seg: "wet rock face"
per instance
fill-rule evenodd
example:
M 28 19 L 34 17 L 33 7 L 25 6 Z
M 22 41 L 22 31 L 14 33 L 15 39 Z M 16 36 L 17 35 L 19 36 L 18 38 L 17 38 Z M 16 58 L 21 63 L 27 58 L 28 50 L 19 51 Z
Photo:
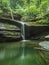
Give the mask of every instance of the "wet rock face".
M 22 16 L 19 14 L 13 14 L 14 19 L 19 20 L 21 20 Z M 11 19 L 11 14 L 7 13 L 9 14 L 3 14 L 0 16 L 2 19 L 2 17 Z
M 22 39 L 21 36 L 12 37 L 11 35 L 11 37 L 7 37 L 7 35 L 1 34 L 0 35 L 0 42 L 9 42 L 20 41 Z
M 5 37 L 5 35 L 0 33 L 0 37 Z
M 49 26 L 30 26 L 29 28 L 29 32 L 30 34 L 31 32 L 30 37 L 40 36 L 39 35 L 46 32 L 49 32 Z
M 49 51 L 49 41 L 42 41 L 44 42 L 40 42 L 39 45 Z

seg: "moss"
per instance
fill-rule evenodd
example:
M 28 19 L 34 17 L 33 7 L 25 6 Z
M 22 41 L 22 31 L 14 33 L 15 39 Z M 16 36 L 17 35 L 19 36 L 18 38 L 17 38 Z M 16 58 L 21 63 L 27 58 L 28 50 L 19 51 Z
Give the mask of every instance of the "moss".
M 44 24 L 36 22 L 29 22 L 27 23 L 31 26 L 47 26 L 49 24 Z

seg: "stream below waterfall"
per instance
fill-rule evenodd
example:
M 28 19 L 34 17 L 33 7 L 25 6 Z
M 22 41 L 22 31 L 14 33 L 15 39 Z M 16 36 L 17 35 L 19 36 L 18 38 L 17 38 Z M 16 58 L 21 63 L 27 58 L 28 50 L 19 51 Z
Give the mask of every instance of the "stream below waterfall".
M 15 42 L 5 43 L 0 43 L 0 65 L 47 65 L 46 58 L 45 57 L 47 56 L 44 56 L 43 51 L 42 51 L 35 49 L 35 47 L 39 48 L 40 46 L 39 45 L 40 41 L 28 41 L 30 40 L 26 41 Z M 46 52 L 44 51 L 44 53 L 48 53 Z M 49 57 L 49 56 L 48 55 L 48 57 Z

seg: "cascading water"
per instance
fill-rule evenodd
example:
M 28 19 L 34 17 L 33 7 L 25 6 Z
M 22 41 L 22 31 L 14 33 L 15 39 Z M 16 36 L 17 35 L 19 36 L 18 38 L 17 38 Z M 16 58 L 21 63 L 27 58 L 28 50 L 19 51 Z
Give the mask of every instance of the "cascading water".
M 25 23 L 22 22 L 22 32 L 21 30 L 22 34 L 22 40 L 23 38 L 22 42 L 22 46 L 23 50 L 22 54 L 21 59 L 24 59 L 25 49 L 25 41 L 24 43 L 25 39 Z
M 22 39 L 22 44 L 23 50 L 21 58 L 24 59 L 25 53 L 25 42 L 30 40 L 26 40 L 25 34 L 26 36 L 25 31 L 25 25 L 29 25 L 23 22 L 21 22 L 22 25 L 21 30 L 21 34 L 23 41 Z
M 25 40 L 25 23 L 22 23 L 22 36 L 24 42 Z

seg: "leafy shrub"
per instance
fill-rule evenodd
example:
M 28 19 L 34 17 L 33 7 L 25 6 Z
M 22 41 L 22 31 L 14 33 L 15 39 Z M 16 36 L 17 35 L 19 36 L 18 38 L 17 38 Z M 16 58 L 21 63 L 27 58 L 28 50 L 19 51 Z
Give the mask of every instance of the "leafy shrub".
M 45 20 L 46 19 L 37 21 L 37 23 L 44 24 L 49 24 L 49 21 L 47 19 Z

